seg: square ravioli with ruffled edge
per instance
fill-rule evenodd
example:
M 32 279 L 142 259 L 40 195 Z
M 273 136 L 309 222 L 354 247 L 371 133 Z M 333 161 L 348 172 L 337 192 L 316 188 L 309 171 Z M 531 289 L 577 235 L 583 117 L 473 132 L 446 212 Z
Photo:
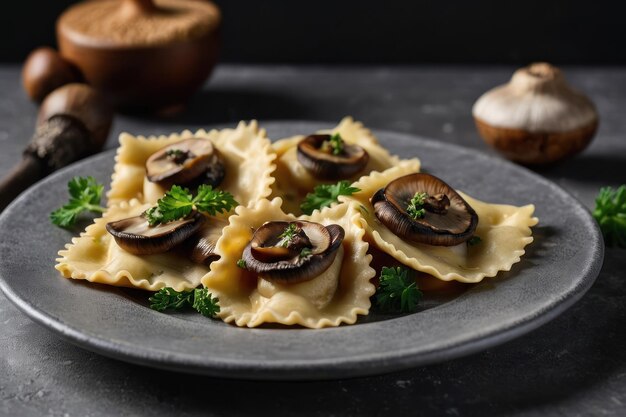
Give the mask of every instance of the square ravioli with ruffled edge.
M 274 181 L 272 174 L 275 168 L 273 162 L 276 156 L 267 137 L 264 129 L 259 129 L 256 120 L 249 123 L 240 122 L 236 128 L 206 131 L 201 129 L 195 133 L 187 130 L 167 136 L 150 137 L 134 136 L 127 133 L 121 134 L 110 190 L 107 195 L 109 206 L 136 198 L 141 202 L 154 204 L 173 184 L 194 188 L 198 183 L 209 179 L 206 172 L 219 179 L 212 185 L 218 189 L 231 193 L 239 204 L 248 205 L 269 196 L 271 192 L 271 185 Z M 214 152 L 213 159 L 206 158 L 198 163 L 191 159 L 182 163 L 176 158 L 193 155 L 193 150 L 184 150 L 176 149 L 177 143 L 194 138 L 211 141 Z M 188 183 L 188 173 L 197 174 L 208 163 L 218 161 L 217 167 L 210 167 Z M 146 168 L 149 159 L 157 172 L 149 174 Z M 184 169 L 167 178 L 163 171 L 170 173 L 181 167 Z M 156 154 L 161 151 L 164 155 L 160 158 L 155 158 Z
M 332 130 L 323 130 L 309 136 L 301 135 L 279 140 L 272 145 L 277 155 L 276 164 L 276 181 L 272 186 L 272 197 L 281 197 L 283 201 L 283 211 L 297 215 L 303 213 L 300 207 L 307 194 L 313 191 L 316 186 L 322 184 L 334 184 L 341 180 L 345 180 L 351 183 L 374 171 L 381 171 L 397 165 L 400 160 L 397 156 L 391 155 L 378 141 L 369 129 L 365 128 L 362 123 L 354 121 L 351 117 L 346 117 Z
M 440 246 L 422 243 L 413 243 L 398 235 L 384 224 L 377 216 L 371 199 L 378 194 L 394 180 L 416 173 L 415 166 L 410 164 L 404 164 L 379 173 L 374 173 L 368 177 L 364 177 L 354 184 L 360 191 L 348 197 L 344 196 L 339 199 L 358 208 L 362 216 L 359 221 L 366 230 L 366 240 L 401 263 L 417 271 L 423 272 L 444 281 L 454 280 L 466 283 L 480 282 L 483 278 L 496 276 L 499 271 L 509 271 L 514 264 L 520 261 L 526 246 L 533 241 L 531 226 L 538 224 L 538 219 L 533 217 L 534 205 L 518 207 L 510 205 L 492 204 L 480 201 L 461 192 L 457 193 L 475 212 L 478 218 L 471 235 L 476 237 L 474 242 L 468 240 L 453 246 Z M 401 218 L 392 219 L 406 214 L 392 209 L 386 212 L 391 220 L 397 221 L 398 231 L 409 233 L 412 226 Z M 388 199 L 409 200 L 415 190 L 411 189 L 406 196 L 392 196 Z M 453 219 L 443 219 L 441 226 L 451 227 L 448 221 Z M 418 206 L 411 209 L 416 212 L 424 209 Z M 407 207 L 407 213 L 414 202 L 413 198 Z M 455 202 L 448 202 L 448 207 Z M 444 239 L 438 235 L 436 239 Z M 460 214 L 452 213 L 455 217 Z
M 376 291 L 371 281 L 376 272 L 369 266 L 372 259 L 367 253 L 368 245 L 363 239 L 364 232 L 357 210 L 346 204 L 298 218 L 281 210 L 281 198 L 270 200 L 262 200 L 252 207 L 239 206 L 218 242 L 217 249 L 220 259 L 211 265 L 211 270 L 201 281 L 220 301 L 220 317 L 226 322 L 233 322 L 239 326 L 256 327 L 266 323 L 273 323 L 318 328 L 356 323 L 358 315 L 367 315 L 371 306 L 370 298 Z
M 55 268 L 66 278 L 81 279 L 97 283 L 118 286 L 139 288 L 150 291 L 156 291 L 164 287 L 171 287 L 178 291 L 195 288 L 200 285 L 201 278 L 210 271 L 207 265 L 193 262 L 189 257 L 176 250 L 150 255 L 135 255 L 121 248 L 106 228 L 107 223 L 138 216 L 152 206 L 134 199 L 128 202 L 124 201 L 109 208 L 103 217 L 96 219 L 79 237 L 75 237 L 59 254 Z

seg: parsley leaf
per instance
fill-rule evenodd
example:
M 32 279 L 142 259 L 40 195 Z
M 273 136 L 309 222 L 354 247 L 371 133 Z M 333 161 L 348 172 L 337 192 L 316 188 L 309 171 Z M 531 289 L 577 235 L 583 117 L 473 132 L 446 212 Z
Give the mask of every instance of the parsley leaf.
M 236 263 L 237 267 L 241 268 L 242 269 L 247 269 L 247 265 L 245 260 L 243 259 L 239 259 Z
M 162 312 L 169 309 L 179 310 L 185 307 L 191 307 L 195 309 L 204 316 L 213 317 L 220 311 L 219 302 L 218 298 L 214 298 L 207 288 L 181 291 L 177 291 L 170 287 L 166 287 L 161 289 L 149 298 L 150 308 Z
M 306 247 L 302 249 L 298 257 L 305 258 L 312 255 L 312 251 L 310 248 L 306 248 Z
M 198 311 L 201 314 L 207 317 L 215 317 L 220 310 L 219 302 L 218 298 L 212 296 L 212 292 L 211 294 L 206 287 L 201 289 L 196 289 L 193 291 L 194 297 L 192 307 Z
M 483 241 L 482 240 L 479 236 L 474 235 L 468 240 L 467 241 L 467 245 L 470 246 L 474 246 L 479 244 Z
M 151 226 L 177 220 L 188 216 L 194 208 L 210 215 L 229 211 L 238 204 L 230 193 L 225 191 L 215 190 L 209 185 L 203 185 L 198 186 L 197 196 L 193 197 L 189 189 L 174 185 L 162 198 L 158 200 L 157 205 L 146 211 L 146 217 Z
M 418 304 L 423 294 L 418 288 L 414 279 L 409 276 L 409 269 L 401 267 L 392 268 L 383 267 L 381 272 L 379 287 L 377 291 L 376 298 L 377 305 L 381 310 L 389 312 L 403 312 L 407 313 L 416 312 Z
M 192 303 L 193 293 L 192 291 L 177 291 L 170 287 L 166 287 L 161 289 L 149 298 L 150 306 L 153 309 L 161 312 L 170 309 L 180 309 Z
M 341 180 L 337 184 L 331 185 L 322 184 L 315 187 L 313 192 L 308 194 L 300 207 L 305 214 L 310 215 L 314 210 L 329 206 L 333 203 L 337 201 L 340 195 L 351 195 L 362 190 L 350 186 L 350 182 L 346 180 Z
M 425 213 L 424 204 L 425 200 L 429 197 L 428 193 L 424 192 L 416 192 L 412 199 L 411 199 L 409 204 L 406 210 L 409 215 L 414 219 L 420 219 L 424 217 Z
M 62 227 L 68 227 L 73 225 L 81 213 L 87 211 L 101 213 L 106 210 L 100 206 L 101 197 L 104 187 L 102 184 L 97 183 L 93 177 L 90 176 L 86 177 L 74 177 L 68 184 L 68 190 L 70 198 L 68 203 L 50 214 L 50 219 L 53 224 Z
M 239 204 L 229 192 L 219 190 L 215 190 L 209 185 L 202 185 L 198 188 L 198 192 L 195 198 L 193 199 L 193 203 L 197 209 L 210 215 L 215 215 L 215 214 L 229 211 Z
M 619 188 L 603 187 L 600 191 L 596 199 L 596 206 L 592 214 L 598 223 L 603 234 L 607 246 L 626 248 L 626 185 L 621 185 Z

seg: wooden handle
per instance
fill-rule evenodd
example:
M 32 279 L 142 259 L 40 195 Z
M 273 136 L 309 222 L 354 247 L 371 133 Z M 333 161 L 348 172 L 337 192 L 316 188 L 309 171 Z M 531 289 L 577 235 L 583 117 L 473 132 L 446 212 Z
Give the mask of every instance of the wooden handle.
M 40 161 L 31 156 L 27 155 L 24 159 L 11 170 L 0 182 L 0 213 L 16 197 L 23 191 L 31 185 L 35 183 L 45 175 L 45 171 Z

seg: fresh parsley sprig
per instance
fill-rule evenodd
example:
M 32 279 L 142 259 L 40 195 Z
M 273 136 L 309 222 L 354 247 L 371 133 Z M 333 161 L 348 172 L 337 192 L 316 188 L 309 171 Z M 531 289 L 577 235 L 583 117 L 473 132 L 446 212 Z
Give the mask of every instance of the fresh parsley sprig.
M 105 208 L 101 207 L 100 203 L 104 186 L 99 184 L 92 176 L 86 177 L 75 177 L 68 182 L 68 190 L 70 197 L 69 202 L 60 208 L 54 211 L 50 215 L 50 219 L 53 224 L 62 227 L 70 227 L 75 223 L 79 215 L 86 211 L 101 213 L 105 211 Z
M 206 317 L 215 317 L 220 311 L 219 300 L 217 297 L 213 297 L 211 293 L 205 288 L 201 289 L 194 289 L 194 298 L 192 306 L 198 312 Z
M 177 291 L 170 287 L 166 287 L 161 289 L 149 298 L 150 306 L 154 310 L 162 312 L 169 309 L 177 310 L 189 305 L 193 304 L 193 291 Z
M 331 185 L 322 184 L 315 187 L 312 193 L 308 193 L 300 207 L 304 214 L 310 215 L 314 210 L 329 206 L 334 202 L 338 201 L 338 197 L 342 195 L 351 195 L 362 190 L 351 186 L 349 181 L 343 180 Z
M 201 314 L 207 317 L 215 317 L 220 310 L 219 303 L 219 299 L 213 296 L 206 288 L 182 291 L 177 291 L 170 287 L 166 287 L 161 289 L 149 298 L 150 306 L 154 310 L 162 312 L 168 310 L 179 310 L 186 307 L 192 307 Z
M 409 276 L 409 269 L 401 267 L 383 267 L 380 276 L 380 282 L 376 297 L 377 306 L 383 311 L 388 312 L 398 312 L 411 313 L 417 311 L 418 304 L 423 295 L 413 278 Z
M 609 187 L 603 187 L 600 191 L 596 199 L 596 206 L 592 214 L 598 223 L 603 234 L 607 246 L 626 248 L 626 185 L 622 185 L 616 189 Z
M 177 185 L 175 185 L 158 201 L 156 206 L 151 208 L 146 211 L 146 218 L 151 226 L 177 220 L 186 217 L 191 213 L 193 209 L 212 215 L 229 211 L 238 204 L 232 195 L 228 192 L 214 189 L 209 185 L 202 185 L 198 186 L 198 191 L 195 197 L 191 194 L 190 190 Z

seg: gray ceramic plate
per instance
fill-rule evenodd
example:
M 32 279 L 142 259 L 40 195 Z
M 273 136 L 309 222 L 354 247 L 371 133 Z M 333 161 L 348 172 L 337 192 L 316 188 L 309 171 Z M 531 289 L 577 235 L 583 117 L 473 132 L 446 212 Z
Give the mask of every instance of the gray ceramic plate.
M 376 131 L 382 143 L 403 157 L 420 156 L 425 169 L 477 198 L 491 202 L 521 205 L 533 202 L 541 224 L 534 229 L 535 242 L 528 247 L 526 257 L 509 272 L 483 282 L 455 297 L 426 299 L 424 311 L 400 317 L 385 317 L 374 314 L 355 325 L 320 330 L 292 329 L 241 329 L 191 313 L 162 314 L 147 308 L 144 294 L 63 279 L 53 267 L 56 253 L 75 233 L 53 227 L 48 220 L 48 213 L 66 200 L 66 183 L 73 175 L 93 175 L 107 184 L 112 170 L 114 153 L 109 151 L 72 166 L 35 185 L 10 206 L 0 217 L 0 284 L 7 297 L 29 316 L 71 342 L 90 350 L 122 360 L 172 370 L 235 378 L 268 379 L 322 379 L 375 374 L 445 360 L 479 351 L 519 336 L 554 318 L 581 297 L 594 281 L 602 264 L 603 245 L 597 226 L 583 206 L 556 185 L 523 168 L 473 151 L 403 134 Z M 330 124 L 289 122 L 264 124 L 273 138 L 327 128 Z

